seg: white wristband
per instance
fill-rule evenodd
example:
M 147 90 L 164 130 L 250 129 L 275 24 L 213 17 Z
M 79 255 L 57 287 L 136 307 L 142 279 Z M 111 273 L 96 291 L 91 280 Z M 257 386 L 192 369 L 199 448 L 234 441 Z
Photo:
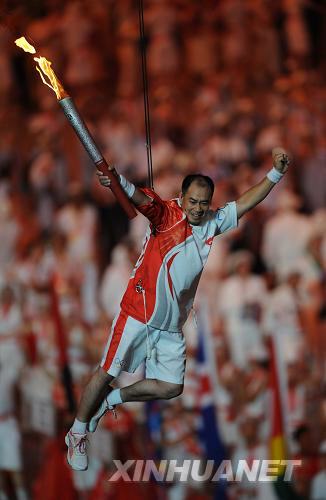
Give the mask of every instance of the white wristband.
M 280 172 L 274 167 L 268 172 L 267 177 L 270 181 L 274 183 L 278 183 L 282 178 L 284 174 Z
M 122 188 L 129 198 L 131 198 L 132 197 L 134 193 L 136 188 L 134 184 L 133 184 L 129 181 L 122 175 L 120 173 L 119 177 L 120 181 L 120 184 Z

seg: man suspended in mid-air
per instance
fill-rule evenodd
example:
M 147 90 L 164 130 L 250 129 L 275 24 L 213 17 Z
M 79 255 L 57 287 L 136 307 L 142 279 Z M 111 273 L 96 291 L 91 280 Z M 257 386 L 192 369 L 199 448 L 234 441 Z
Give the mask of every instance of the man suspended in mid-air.
M 152 189 L 136 187 L 122 176 L 119 176 L 121 186 L 136 207 L 150 222 L 145 238 L 143 248 L 134 269 L 121 303 L 121 309 L 114 320 L 101 363 L 85 387 L 73 425 L 66 436 L 68 462 L 74 470 L 86 470 L 88 465 L 86 442 L 87 432 L 94 432 L 101 417 L 109 410 L 115 411 L 116 406 L 124 402 L 174 398 L 182 393 L 186 360 L 185 343 L 182 328 L 192 307 L 199 281 L 210 251 L 213 238 L 228 230 L 236 227 L 240 218 L 264 199 L 288 169 L 289 161 L 287 153 L 281 148 L 275 148 L 272 153 L 273 166 L 264 179 L 244 193 L 237 199 L 216 210 L 210 209 L 215 183 L 208 177 L 201 174 L 187 175 L 183 181 L 179 198 L 163 201 Z M 119 375 L 121 371 L 133 372 L 145 361 L 145 379 L 120 389 L 113 389 L 110 385 Z M 110 179 L 98 171 L 99 180 L 103 186 L 110 187 Z

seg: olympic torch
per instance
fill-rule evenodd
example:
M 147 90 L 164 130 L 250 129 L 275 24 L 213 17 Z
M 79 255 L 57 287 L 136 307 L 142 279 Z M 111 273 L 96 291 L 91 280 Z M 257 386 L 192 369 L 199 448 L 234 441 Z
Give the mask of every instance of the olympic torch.
M 121 187 L 118 177 L 114 169 L 110 168 L 97 146 L 88 129 L 85 123 L 81 117 L 72 99 L 67 93 L 51 67 L 51 62 L 44 57 L 33 57 L 37 64 L 36 68 L 39 73 L 44 84 L 50 87 L 55 93 L 58 101 L 64 113 L 87 152 L 97 168 L 99 170 L 109 177 L 111 182 L 110 187 L 116 198 L 130 219 L 134 218 L 137 214 L 134 207 Z M 15 41 L 15 44 L 26 52 L 37 54 L 35 49 L 23 36 Z

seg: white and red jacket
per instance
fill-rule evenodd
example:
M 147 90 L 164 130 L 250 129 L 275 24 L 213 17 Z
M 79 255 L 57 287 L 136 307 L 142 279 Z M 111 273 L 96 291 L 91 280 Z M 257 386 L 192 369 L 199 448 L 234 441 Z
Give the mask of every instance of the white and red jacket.
M 193 303 L 200 277 L 209 254 L 214 237 L 237 226 L 237 211 L 235 202 L 228 203 L 222 208 L 215 211 L 209 210 L 204 220 L 197 226 L 190 224 L 180 205 L 179 199 L 164 201 L 153 191 L 149 189 L 142 189 L 152 199 L 151 203 L 136 207 L 151 223 L 146 233 L 141 254 L 136 264 L 121 302 L 121 309 L 134 318 L 157 329 L 175 332 L 180 332 L 187 318 Z

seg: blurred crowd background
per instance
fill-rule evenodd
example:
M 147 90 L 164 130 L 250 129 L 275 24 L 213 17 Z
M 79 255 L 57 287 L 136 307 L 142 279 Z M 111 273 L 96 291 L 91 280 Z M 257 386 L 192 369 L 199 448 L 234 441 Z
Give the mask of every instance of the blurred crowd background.
M 107 480 L 114 467 L 111 459 L 182 458 L 206 459 L 203 446 L 196 432 L 200 410 L 198 403 L 201 389 L 197 364 L 198 329 L 191 317 L 185 328 L 188 358 L 184 393 L 179 398 L 152 406 L 135 403 L 119 406 L 117 421 L 108 415 L 91 440 L 91 460 L 88 472 L 72 474 L 65 464 L 63 434 L 73 418 L 67 407 L 54 297 L 58 301 L 62 328 L 65 334 L 75 402 L 92 370 L 97 366 L 113 319 L 140 248 L 147 221 L 141 214 L 130 223 L 108 190 L 99 185 L 94 168 L 64 116 L 52 91 L 42 84 L 31 57 L 14 46 L 14 39 L 25 34 L 43 56 L 48 58 L 76 104 L 108 161 L 139 186 L 147 185 L 147 171 L 137 2 L 130 0 L 58 0 L 5 1 L 0 33 L 0 492 L 0 499 L 120 499 L 132 494 L 134 498 L 205 499 L 216 497 L 209 483 L 140 484 L 111 483 Z M 218 427 L 228 458 L 268 458 L 270 419 L 268 399 L 271 366 L 269 339 L 278 337 L 284 382 L 282 392 L 286 421 L 284 429 L 290 457 L 303 459 L 286 491 L 275 492 L 269 484 L 235 483 L 226 489 L 229 500 L 282 498 L 323 500 L 326 496 L 325 298 L 326 245 L 325 38 L 325 3 L 317 0 L 149 0 L 144 2 L 155 189 L 164 200 L 178 195 L 184 175 L 199 171 L 212 177 L 215 183 L 214 208 L 235 199 L 271 169 L 271 148 L 281 144 L 294 158 L 288 174 L 263 203 L 244 217 L 238 228 L 215 241 L 198 293 L 195 311 L 206 318 L 206 335 L 210 336 L 215 367 L 213 393 Z M 142 377 L 142 369 L 133 375 L 124 374 L 118 382 L 122 386 Z

